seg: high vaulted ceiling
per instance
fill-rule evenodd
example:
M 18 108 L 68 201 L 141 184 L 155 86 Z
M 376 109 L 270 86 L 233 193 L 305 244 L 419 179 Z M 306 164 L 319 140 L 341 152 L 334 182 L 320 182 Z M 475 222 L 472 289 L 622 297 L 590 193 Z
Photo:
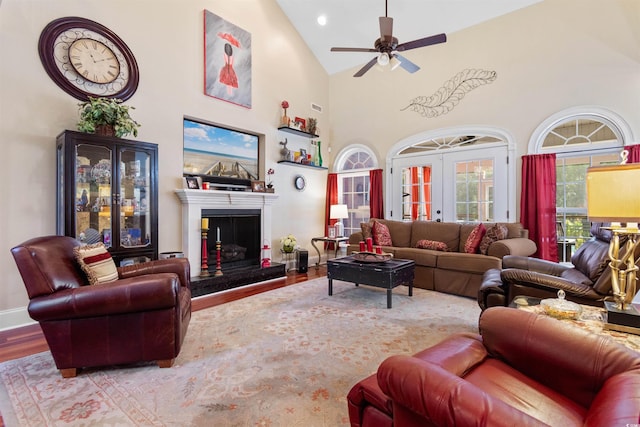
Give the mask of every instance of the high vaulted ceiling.
M 376 55 L 371 53 L 330 52 L 330 47 L 348 47 L 373 48 L 375 40 L 380 37 L 378 18 L 385 15 L 385 0 L 276 0 L 279 5 L 328 73 L 333 74 L 354 67 L 363 65 Z M 393 19 L 393 35 L 402 43 L 441 33 L 449 34 L 531 5 L 543 0 L 387 0 L 388 4 L 387 15 Z M 318 24 L 317 19 L 320 15 L 326 16 L 327 23 L 324 27 Z

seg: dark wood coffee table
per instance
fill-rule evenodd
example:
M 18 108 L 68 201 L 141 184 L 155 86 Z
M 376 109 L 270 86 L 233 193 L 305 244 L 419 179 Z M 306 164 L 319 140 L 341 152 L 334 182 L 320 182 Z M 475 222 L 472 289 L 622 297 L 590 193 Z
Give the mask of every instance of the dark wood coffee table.
M 409 286 L 408 295 L 412 297 L 415 264 L 414 260 L 392 259 L 385 262 L 369 263 L 361 262 L 356 260 L 351 256 L 327 260 L 328 295 L 332 296 L 333 290 L 333 280 L 340 280 L 355 283 L 356 286 L 363 284 L 387 289 L 387 308 L 392 308 L 392 289 L 397 286 L 403 284 Z

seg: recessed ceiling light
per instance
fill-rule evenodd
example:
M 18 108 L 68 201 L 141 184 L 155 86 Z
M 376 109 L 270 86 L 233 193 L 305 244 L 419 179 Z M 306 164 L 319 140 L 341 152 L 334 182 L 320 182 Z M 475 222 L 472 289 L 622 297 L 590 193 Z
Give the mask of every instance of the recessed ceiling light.
M 318 24 L 322 26 L 325 26 L 327 22 L 327 18 L 326 15 L 319 15 L 317 19 Z

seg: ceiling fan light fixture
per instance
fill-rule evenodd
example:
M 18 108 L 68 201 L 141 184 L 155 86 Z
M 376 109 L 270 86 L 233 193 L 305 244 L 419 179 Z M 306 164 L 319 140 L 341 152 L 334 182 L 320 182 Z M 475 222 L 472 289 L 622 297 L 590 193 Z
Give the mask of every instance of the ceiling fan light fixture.
M 382 66 L 387 66 L 385 65 L 389 64 L 390 60 L 388 53 L 384 52 L 382 52 L 378 57 L 377 59 L 377 63 Z
M 401 61 L 394 55 L 393 55 L 390 60 L 390 66 L 392 71 L 396 69 L 401 65 Z

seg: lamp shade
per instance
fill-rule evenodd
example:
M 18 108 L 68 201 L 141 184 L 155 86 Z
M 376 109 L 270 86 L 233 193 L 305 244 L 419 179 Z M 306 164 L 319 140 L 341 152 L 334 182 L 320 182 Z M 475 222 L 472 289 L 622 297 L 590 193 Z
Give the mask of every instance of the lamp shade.
M 587 186 L 587 214 L 591 222 L 640 222 L 640 163 L 609 166 L 588 167 L 586 180 Z
M 331 205 L 330 208 L 330 219 L 339 219 L 348 218 L 348 210 L 347 205 L 343 204 L 338 204 L 340 205 Z

